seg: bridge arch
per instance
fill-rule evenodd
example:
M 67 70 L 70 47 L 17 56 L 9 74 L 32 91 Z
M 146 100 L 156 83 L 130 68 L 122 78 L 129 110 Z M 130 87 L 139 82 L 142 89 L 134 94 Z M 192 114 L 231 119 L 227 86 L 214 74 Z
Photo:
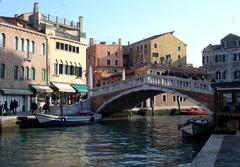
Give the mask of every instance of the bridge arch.
M 190 100 L 197 105 L 204 109 L 208 112 L 211 113 L 211 111 L 213 111 L 212 105 L 213 101 L 213 95 L 211 94 L 206 94 L 193 92 L 179 89 L 175 89 L 168 87 L 159 86 L 145 83 L 140 86 L 126 90 L 124 90 L 118 93 L 113 95 L 109 95 L 108 98 L 102 98 L 102 102 L 96 110 L 96 112 L 98 112 L 104 114 L 109 114 L 132 108 L 141 102 L 149 98 L 157 95 L 161 93 L 171 93 Z

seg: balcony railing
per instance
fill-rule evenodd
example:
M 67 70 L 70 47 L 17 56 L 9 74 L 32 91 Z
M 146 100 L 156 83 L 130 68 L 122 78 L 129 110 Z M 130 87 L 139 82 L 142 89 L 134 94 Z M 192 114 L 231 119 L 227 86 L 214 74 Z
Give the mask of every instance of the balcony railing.
M 80 41 L 80 36 L 77 36 L 62 32 L 56 31 L 55 35 L 58 37 L 66 38 L 72 40 L 76 41 Z M 84 34 L 83 32 L 81 37 L 86 38 L 85 32 Z

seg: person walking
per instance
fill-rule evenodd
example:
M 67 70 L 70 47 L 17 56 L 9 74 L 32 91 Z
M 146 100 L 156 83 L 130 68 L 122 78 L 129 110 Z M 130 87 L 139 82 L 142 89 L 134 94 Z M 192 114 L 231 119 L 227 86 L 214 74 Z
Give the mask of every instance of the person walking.
M 14 114 L 14 103 L 12 99 L 10 102 L 10 115 L 13 114 Z
M 34 100 L 31 104 L 31 108 L 32 114 L 35 114 L 37 110 L 38 106 L 37 108 L 37 104 Z
M 18 101 L 17 103 L 16 99 L 14 99 L 13 104 L 13 114 L 16 114 L 17 113 Z
M 7 116 L 8 114 L 8 105 L 7 101 L 5 101 L 4 106 L 4 110 L 6 114 Z

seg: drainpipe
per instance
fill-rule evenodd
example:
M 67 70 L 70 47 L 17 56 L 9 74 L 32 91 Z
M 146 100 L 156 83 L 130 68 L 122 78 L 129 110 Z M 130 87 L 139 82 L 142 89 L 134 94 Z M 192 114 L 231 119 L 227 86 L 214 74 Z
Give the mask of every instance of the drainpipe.
M 88 82 L 89 92 L 88 93 L 90 97 L 92 95 L 93 83 L 93 76 L 92 67 L 90 64 L 88 78 Z

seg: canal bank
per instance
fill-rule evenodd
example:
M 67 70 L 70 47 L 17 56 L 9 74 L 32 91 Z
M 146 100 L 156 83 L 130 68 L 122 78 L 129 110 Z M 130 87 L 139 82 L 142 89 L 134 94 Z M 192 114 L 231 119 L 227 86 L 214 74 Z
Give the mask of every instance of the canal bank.
M 240 138 L 240 133 L 238 132 L 237 131 L 236 135 L 211 135 L 211 136 L 191 164 L 191 167 L 225 167 L 227 166 L 232 167 L 236 167 L 240 166 L 240 158 L 239 160 L 240 154 L 240 142 L 239 144 Z

